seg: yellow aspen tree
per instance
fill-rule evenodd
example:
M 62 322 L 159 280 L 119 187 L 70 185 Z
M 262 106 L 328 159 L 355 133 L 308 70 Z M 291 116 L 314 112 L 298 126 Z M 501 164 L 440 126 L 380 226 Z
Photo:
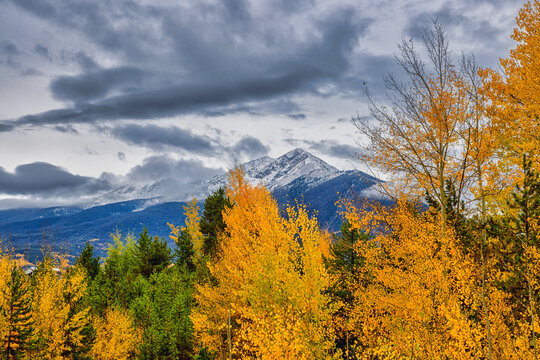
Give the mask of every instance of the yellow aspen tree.
M 468 143 L 463 150 L 468 152 L 468 156 L 472 171 L 471 184 L 471 192 L 477 206 L 471 208 L 479 214 L 481 231 L 480 237 L 472 233 L 474 239 L 479 239 L 477 246 L 471 249 L 474 254 L 478 250 L 480 260 L 481 278 L 480 282 L 481 286 L 480 292 L 485 321 L 485 325 L 488 347 L 488 359 L 492 358 L 493 349 L 490 320 L 489 299 L 487 292 L 488 271 L 486 257 L 486 250 L 489 245 L 487 233 L 488 205 L 494 197 L 497 197 L 504 187 L 498 169 L 499 160 L 498 153 L 501 139 L 499 133 L 491 120 L 486 114 L 486 107 L 487 101 L 482 89 L 482 80 L 479 74 L 479 68 L 474 57 L 463 55 L 461 61 L 461 71 L 466 80 L 465 87 L 470 102 L 469 114 L 466 118 L 468 130 L 464 140 Z
M 404 41 L 399 47 L 401 55 L 397 60 L 409 82 L 405 82 L 391 74 L 387 75 L 384 80 L 388 93 L 388 106 L 378 105 L 368 92 L 371 117 L 358 117 L 354 120 L 359 133 L 367 138 L 369 142 L 359 154 L 360 159 L 364 161 L 371 167 L 376 168 L 392 178 L 391 182 L 380 184 L 384 187 L 398 182 L 402 190 L 401 194 L 410 194 L 414 196 L 423 196 L 427 193 L 439 203 L 441 212 L 441 229 L 444 233 L 446 225 L 448 200 L 444 189 L 448 181 L 455 186 L 458 200 L 466 189 L 469 176 L 469 164 L 466 151 L 461 151 L 468 143 L 462 139 L 467 127 L 466 121 L 468 106 L 468 98 L 463 86 L 464 78 L 453 63 L 447 37 L 440 25 L 435 21 L 433 29 L 424 31 L 424 41 L 428 63 L 424 62 L 411 41 Z M 392 196 L 396 191 L 386 189 L 387 193 Z
M 534 170 L 540 171 L 540 95 L 540 32 L 540 1 L 536 0 L 525 3 L 516 19 L 516 26 L 511 37 L 516 43 L 515 49 L 511 49 L 508 57 L 500 59 L 500 72 L 490 69 L 485 69 L 480 72 L 484 81 L 483 90 L 490 103 L 488 113 L 493 119 L 501 136 L 503 148 L 503 158 L 506 162 L 507 176 L 515 181 L 508 186 L 508 192 L 521 180 L 523 174 L 519 170 L 523 153 L 532 159 Z
M 500 59 L 500 71 L 489 69 L 482 70 L 480 74 L 484 81 L 482 90 L 489 101 L 487 113 L 492 119 L 501 135 L 501 155 L 500 170 L 509 181 L 499 203 L 502 208 L 507 207 L 509 194 L 517 185 L 523 189 L 527 187 L 527 172 L 531 170 L 537 174 L 540 169 L 540 81 L 540 13 L 540 1 L 535 0 L 526 2 L 521 9 L 516 19 L 516 26 L 511 37 L 515 42 L 515 48 L 511 49 L 508 57 Z M 521 259 L 525 268 L 525 279 L 528 289 L 529 327 L 527 331 L 530 335 L 534 352 L 530 358 L 538 359 L 538 349 L 536 336 L 537 330 L 536 309 L 529 272 L 528 256 L 524 255 Z M 512 209 L 505 209 L 510 213 L 514 212 L 514 218 L 521 216 Z M 529 169 L 521 164 L 530 163 Z
M 204 237 L 200 229 L 199 224 L 201 217 L 199 214 L 200 209 L 196 198 L 194 198 L 186 204 L 188 206 L 183 206 L 184 211 L 184 215 L 186 216 L 185 222 L 185 226 L 177 227 L 172 224 L 167 223 L 171 231 L 171 235 L 168 236 L 173 240 L 177 241 L 181 231 L 185 231 L 190 237 L 193 244 L 194 249 L 196 258 L 200 261 L 201 260 Z
M 462 252 L 451 228 L 441 237 L 441 223 L 429 214 L 420 214 L 408 203 L 400 201 L 394 210 L 386 209 L 386 213 L 372 216 L 387 224 L 389 231 L 376 235 L 370 242 L 358 242 L 356 250 L 365 260 L 362 285 L 354 289 L 356 302 L 353 307 L 351 317 L 356 322 L 355 335 L 359 340 L 356 351 L 359 358 L 416 358 L 451 359 L 476 358 L 485 356 L 483 342 L 484 334 L 482 325 L 471 320 L 470 315 L 478 313 L 481 305 L 477 295 L 476 274 L 478 270 L 471 259 Z M 350 205 L 345 215 L 351 225 L 365 231 L 376 230 L 372 228 L 363 228 L 363 212 Z
M 328 250 L 327 238 L 322 235 L 315 219 L 309 217 L 305 207 L 289 208 L 287 219 L 281 216 L 276 202 L 264 187 L 245 184 L 241 168 L 230 173 L 230 184 L 227 194 L 233 204 L 232 208 L 225 210 L 223 216 L 227 231 L 220 242 L 221 255 L 217 262 L 208 264 L 216 284 L 205 284 L 197 286 L 196 298 L 198 305 L 194 310 L 192 317 L 196 337 L 201 344 L 216 352 L 219 359 L 233 358 L 284 359 L 320 359 L 332 357 L 333 331 L 331 325 L 331 312 L 328 308 L 329 299 L 323 292 L 330 280 L 323 263 L 323 253 Z
M 126 360 L 136 357 L 138 353 L 138 347 L 142 340 L 142 332 L 135 327 L 132 320 L 125 310 L 121 310 L 116 308 L 106 310 L 104 317 L 95 319 L 96 338 L 91 351 L 92 358 L 99 360 Z
M 33 318 L 35 322 L 34 342 L 38 345 L 33 356 L 43 359 L 70 359 L 77 353 L 86 351 L 89 346 L 84 330 L 91 322 L 88 307 L 81 307 L 81 301 L 87 290 L 86 274 L 83 269 L 75 268 L 60 275 L 51 270 L 53 266 L 50 259 L 45 259 L 34 276 Z

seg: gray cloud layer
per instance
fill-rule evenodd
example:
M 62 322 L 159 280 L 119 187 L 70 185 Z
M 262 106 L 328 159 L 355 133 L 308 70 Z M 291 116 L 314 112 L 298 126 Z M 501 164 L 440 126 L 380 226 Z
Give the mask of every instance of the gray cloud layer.
M 282 97 L 291 94 L 318 93 L 320 86 L 340 81 L 348 70 L 351 51 L 371 20 L 353 16 L 353 12 L 346 6 L 338 6 L 323 13 L 310 11 L 309 2 L 293 6 L 287 2 L 275 2 L 267 9 L 268 4 L 243 1 L 207 3 L 187 3 L 177 6 L 146 6 L 134 2 L 35 0 L 12 1 L 20 9 L 55 25 L 81 34 L 106 52 L 122 60 L 124 65 L 116 67 L 102 67 L 83 53 L 78 54 L 84 64 L 80 74 L 58 76 L 51 81 L 50 90 L 53 97 L 67 103 L 67 107 L 21 117 L 15 123 L 31 125 L 89 122 L 123 119 L 152 119 L 187 113 L 210 115 L 240 111 L 249 112 L 251 108 L 250 102 L 273 100 L 276 113 L 284 110 L 280 102 L 290 102 Z M 42 56 L 50 56 L 47 46 L 40 44 L 33 50 Z M 3 131 L 10 129 L 4 125 Z
M 89 195 L 110 189 L 111 185 L 107 180 L 75 175 L 63 169 L 48 163 L 40 162 L 26 164 L 18 166 L 13 173 L 8 172 L 0 166 L 0 193 L 12 195 L 33 195 L 46 197 L 71 195 L 75 193 L 80 196 L 85 195 Z
M 246 136 L 242 138 L 232 146 L 224 145 L 221 139 L 217 138 L 213 138 L 203 135 L 198 135 L 188 130 L 173 126 L 167 127 L 163 127 L 151 124 L 146 125 L 132 124 L 128 124 L 104 130 L 109 132 L 115 137 L 129 144 L 147 147 L 153 150 L 160 151 L 175 149 L 184 150 L 191 153 L 200 155 L 213 156 L 232 157 L 232 160 L 243 160 L 266 155 L 270 149 L 259 140 L 250 136 Z

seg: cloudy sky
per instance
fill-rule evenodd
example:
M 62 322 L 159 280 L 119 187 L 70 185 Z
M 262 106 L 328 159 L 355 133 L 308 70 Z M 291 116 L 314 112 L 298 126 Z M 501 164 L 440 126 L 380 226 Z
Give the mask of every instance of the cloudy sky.
M 276 157 L 296 147 L 302 147 L 340 169 L 360 167 L 353 157 L 358 138 L 350 121 L 352 116 L 367 114 L 364 84 L 378 97 L 384 94 L 381 77 L 387 72 L 399 73 L 394 60 L 397 44 L 404 38 L 420 39 L 423 28 L 436 17 L 446 30 L 455 53 L 473 52 L 482 66 L 496 66 L 499 57 L 505 57 L 513 44 L 509 37 L 522 2 L 503 0 L 221 0 L 0 0 L 0 207 L 67 203 L 106 192 L 125 182 L 142 183 L 159 180 L 174 180 L 176 186 L 186 188 L 233 165 L 265 155 Z

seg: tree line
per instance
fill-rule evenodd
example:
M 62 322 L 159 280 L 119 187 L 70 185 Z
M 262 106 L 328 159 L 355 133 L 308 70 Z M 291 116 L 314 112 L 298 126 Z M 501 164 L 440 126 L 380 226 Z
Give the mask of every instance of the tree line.
M 540 284 L 540 139 L 540 0 L 526 3 L 520 11 L 512 37 L 516 46 L 500 63 L 500 71 L 479 68 L 473 56 L 464 55 L 455 60 L 442 27 L 436 22 L 424 32 L 422 53 L 411 40 L 402 42 L 398 58 L 405 80 L 389 74 L 385 79 L 388 97 L 382 106 L 368 91 L 371 117 L 353 120 L 359 131 L 370 141 L 358 156 L 372 167 L 388 174 L 390 180 L 380 184 L 382 193 L 394 200 L 392 206 L 345 199 L 341 202 L 342 228 L 336 235 L 324 230 L 306 205 L 295 203 L 281 210 L 266 187 L 246 183 L 241 167 L 230 171 L 228 189 L 219 189 L 205 200 L 202 213 L 195 199 L 185 207 L 185 225 L 168 224 L 176 247 L 170 249 L 164 239 L 150 236 L 145 229 L 137 238 L 114 233 L 107 257 L 101 262 L 88 242 L 72 267 L 64 260 L 47 257 L 29 277 L 17 267 L 8 252 L 0 256 L 0 359 L 498 359 L 538 359 Z

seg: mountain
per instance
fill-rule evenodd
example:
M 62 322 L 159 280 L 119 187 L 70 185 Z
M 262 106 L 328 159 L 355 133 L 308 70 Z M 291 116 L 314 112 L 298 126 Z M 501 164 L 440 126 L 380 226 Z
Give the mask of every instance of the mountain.
M 110 234 L 117 230 L 124 234 L 128 233 L 139 234 L 146 225 L 150 234 L 165 237 L 172 247 L 172 241 L 168 237 L 170 231 L 167 222 L 177 225 L 183 225 L 184 221 L 183 209 L 184 201 L 166 202 L 159 192 L 160 184 L 149 184 L 142 187 L 126 184 L 81 206 L 47 208 L 43 209 L 14 209 L 0 211 L 0 235 L 19 252 L 26 252 L 30 260 L 40 257 L 40 248 L 45 244 L 51 245 L 54 249 L 74 255 L 78 255 L 87 240 L 92 240 L 98 253 L 103 256 L 110 241 Z M 271 191 L 283 210 L 287 204 L 293 204 L 297 201 L 308 205 L 309 209 L 314 210 L 322 226 L 331 230 L 338 230 L 341 223 L 336 202 L 343 197 L 351 199 L 364 197 L 363 193 L 377 183 L 378 179 L 357 170 L 341 171 L 302 149 L 295 149 L 277 158 L 264 157 L 243 164 L 246 180 L 253 184 L 262 184 Z M 200 193 L 201 205 L 203 198 L 220 187 L 227 187 L 227 175 L 218 175 L 201 183 L 195 193 Z
M 303 178 L 306 186 L 313 186 L 338 176 L 341 172 L 336 168 L 319 159 L 303 149 L 297 148 L 275 159 L 267 156 L 246 163 L 242 165 L 245 173 L 246 180 L 253 184 L 261 184 L 267 187 L 271 191 L 285 188 L 290 185 L 299 178 Z M 204 183 L 209 191 L 209 193 L 220 187 L 225 187 L 227 183 L 226 175 L 221 175 L 213 178 Z

